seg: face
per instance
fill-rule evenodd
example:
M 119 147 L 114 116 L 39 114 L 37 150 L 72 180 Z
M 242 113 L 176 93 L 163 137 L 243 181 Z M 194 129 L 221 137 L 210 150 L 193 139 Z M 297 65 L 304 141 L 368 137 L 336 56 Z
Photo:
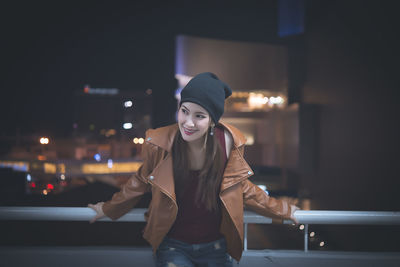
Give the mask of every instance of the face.
M 184 140 L 188 142 L 202 141 L 204 136 L 207 132 L 207 131 L 211 124 L 211 118 L 208 113 L 204 108 L 197 104 L 190 102 L 183 102 L 178 112 L 178 123 L 181 134 Z

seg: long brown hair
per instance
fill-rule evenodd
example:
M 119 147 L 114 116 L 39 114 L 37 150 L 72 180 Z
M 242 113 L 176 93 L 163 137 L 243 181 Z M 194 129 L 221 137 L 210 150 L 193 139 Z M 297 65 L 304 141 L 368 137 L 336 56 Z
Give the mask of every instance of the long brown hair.
M 206 134 L 206 157 L 204 165 L 199 175 L 199 181 L 197 190 L 195 196 L 196 202 L 204 204 L 207 210 L 212 211 L 218 210 L 219 206 L 219 197 L 218 199 L 224 166 L 223 150 L 215 134 L 213 135 L 209 135 L 210 128 Z M 173 164 L 174 177 L 176 188 L 181 188 L 182 191 L 187 180 L 188 182 L 190 168 L 188 150 L 188 145 L 186 141 L 184 141 L 179 130 L 178 131 L 174 139 L 172 148 Z

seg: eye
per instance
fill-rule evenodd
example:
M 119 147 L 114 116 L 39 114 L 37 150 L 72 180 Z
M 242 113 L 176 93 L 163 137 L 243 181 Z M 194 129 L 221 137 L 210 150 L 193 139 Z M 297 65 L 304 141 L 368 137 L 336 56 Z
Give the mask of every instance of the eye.
M 203 115 L 198 115 L 195 117 L 202 119 L 207 118 Z
M 186 109 L 182 108 L 181 109 L 182 113 L 187 115 L 188 113 L 188 111 Z

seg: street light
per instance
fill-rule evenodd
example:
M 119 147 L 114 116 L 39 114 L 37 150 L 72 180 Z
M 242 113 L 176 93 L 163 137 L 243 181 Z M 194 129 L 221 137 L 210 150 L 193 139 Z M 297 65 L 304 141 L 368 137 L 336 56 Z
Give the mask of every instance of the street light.
M 41 137 L 39 141 L 41 145 L 42 144 L 45 145 L 49 144 L 49 138 L 47 137 Z
M 123 126 L 124 129 L 129 130 L 127 129 L 132 129 L 133 125 L 132 123 L 124 123 Z
M 133 102 L 129 100 L 130 101 L 125 101 L 124 103 L 124 107 L 127 108 L 132 107 L 133 106 Z
M 45 146 L 49 144 L 49 138 L 47 137 L 41 137 L 39 141 L 42 146 L 41 147 L 41 155 L 38 155 L 38 159 L 41 160 L 46 160 L 46 156 L 44 154 L 45 150 Z

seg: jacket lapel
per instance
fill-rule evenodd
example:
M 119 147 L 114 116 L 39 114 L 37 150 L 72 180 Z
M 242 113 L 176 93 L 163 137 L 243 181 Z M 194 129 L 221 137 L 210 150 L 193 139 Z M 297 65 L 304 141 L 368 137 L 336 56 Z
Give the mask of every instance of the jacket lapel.
M 178 130 L 178 125 L 176 124 L 163 127 L 154 130 L 152 129 L 148 130 L 146 137 L 146 142 L 156 146 L 163 150 L 166 155 L 159 163 L 156 167 L 151 174 L 151 183 L 159 187 L 162 192 L 163 192 L 176 202 L 176 198 L 173 171 L 173 166 L 171 150 L 174 138 Z
M 246 143 L 246 139 L 240 131 L 231 125 L 221 122 L 222 126 L 229 132 L 233 139 L 233 146 L 230 154 L 228 160 L 223 176 L 223 179 L 221 185 L 221 192 L 234 185 L 246 179 L 254 173 L 243 157 L 241 151 L 243 151 L 243 147 Z
M 171 153 L 168 153 L 167 155 L 153 171 L 151 174 L 152 178 L 152 183 L 160 188 L 161 192 L 162 191 L 170 197 L 176 202 L 175 188 L 173 174 L 173 166 L 172 157 Z
M 228 188 L 246 179 L 253 174 L 253 172 L 250 167 L 246 162 L 237 147 L 234 147 L 231 152 L 228 161 L 223 175 L 223 179 L 221 185 L 221 193 Z

